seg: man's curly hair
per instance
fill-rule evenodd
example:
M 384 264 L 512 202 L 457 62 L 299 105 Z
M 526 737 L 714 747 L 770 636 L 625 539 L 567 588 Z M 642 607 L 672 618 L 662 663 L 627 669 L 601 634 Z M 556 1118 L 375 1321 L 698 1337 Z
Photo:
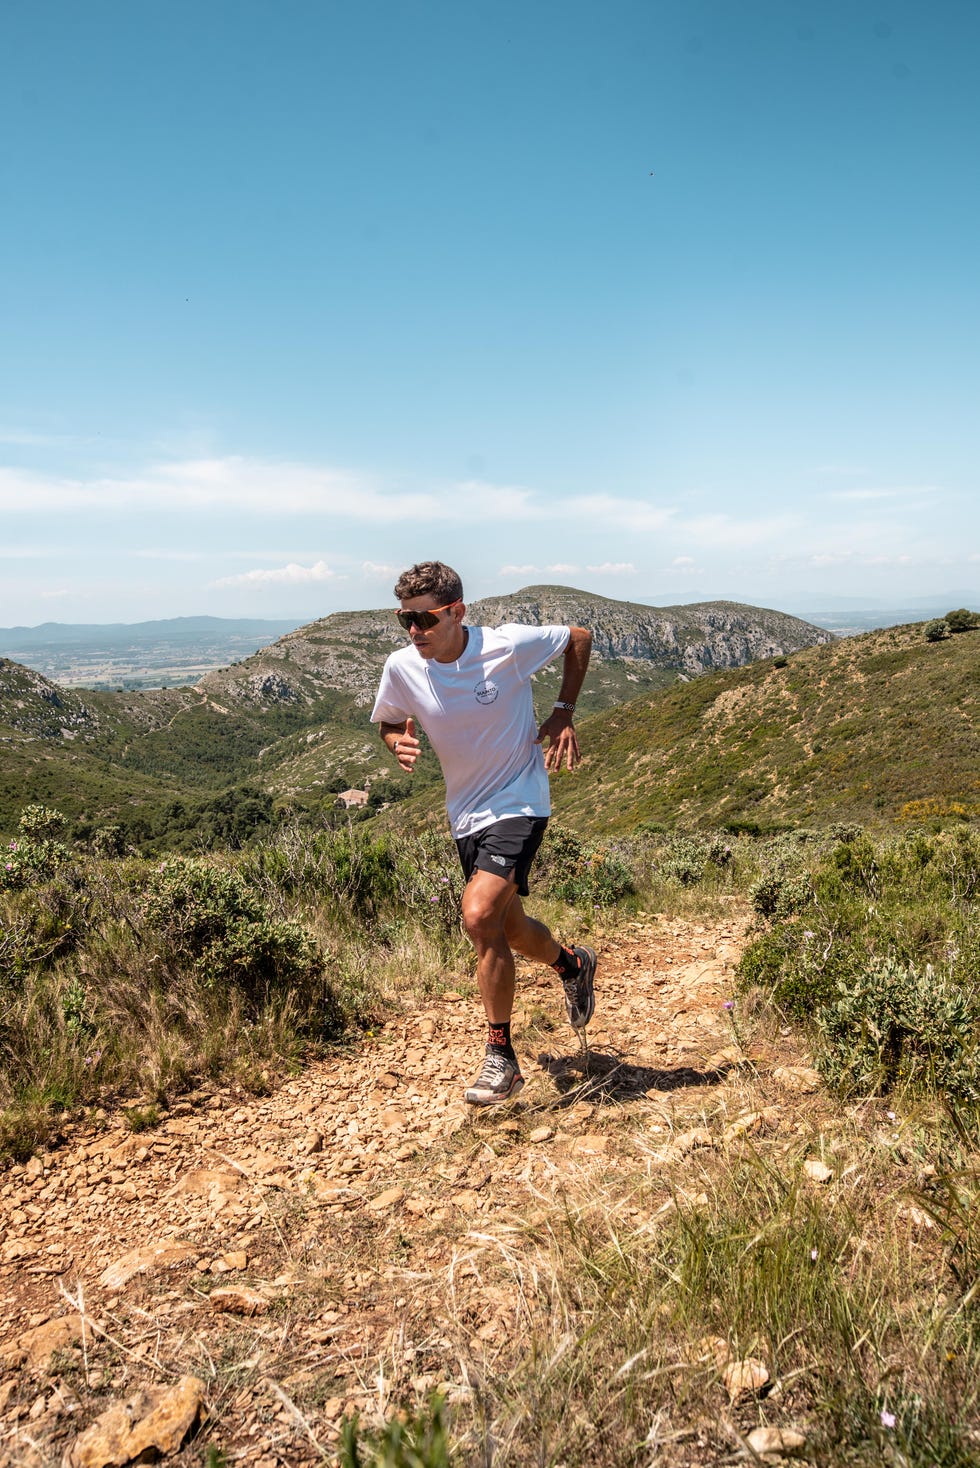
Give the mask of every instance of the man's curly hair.
M 427 561 L 412 566 L 400 576 L 394 588 L 394 595 L 397 600 L 402 601 L 421 596 L 430 595 L 436 597 L 443 606 L 463 599 L 462 582 L 457 572 L 447 565 L 438 561 Z

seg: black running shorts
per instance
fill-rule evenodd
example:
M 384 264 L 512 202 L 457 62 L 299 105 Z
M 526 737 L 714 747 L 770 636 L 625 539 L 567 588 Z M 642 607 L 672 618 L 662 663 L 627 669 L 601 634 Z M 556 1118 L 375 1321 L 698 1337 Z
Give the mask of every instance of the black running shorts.
M 532 862 L 540 846 L 548 821 L 546 817 L 518 817 L 507 818 L 483 828 L 472 835 L 455 840 L 465 879 L 469 880 L 475 870 L 483 870 L 515 881 L 520 896 L 528 896 L 528 876 Z

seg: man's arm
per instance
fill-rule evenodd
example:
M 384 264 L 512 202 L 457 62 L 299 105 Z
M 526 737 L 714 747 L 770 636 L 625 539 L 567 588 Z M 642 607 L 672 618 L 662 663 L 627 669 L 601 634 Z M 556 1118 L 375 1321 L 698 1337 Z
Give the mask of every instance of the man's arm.
M 409 717 L 400 723 L 395 724 L 382 721 L 379 730 L 381 738 L 400 765 L 406 772 L 411 773 L 421 750 L 420 742 L 415 735 L 414 721 Z
M 546 737 L 550 741 L 545 750 L 545 764 L 547 769 L 556 770 L 564 766 L 570 771 L 579 763 L 581 756 L 577 738 L 573 725 L 573 711 L 555 708 L 549 717 L 540 725 L 537 742 L 542 743 Z M 563 676 L 557 702 L 574 704 L 583 685 L 591 654 L 592 636 L 587 629 L 573 626 L 563 655 L 564 661 Z

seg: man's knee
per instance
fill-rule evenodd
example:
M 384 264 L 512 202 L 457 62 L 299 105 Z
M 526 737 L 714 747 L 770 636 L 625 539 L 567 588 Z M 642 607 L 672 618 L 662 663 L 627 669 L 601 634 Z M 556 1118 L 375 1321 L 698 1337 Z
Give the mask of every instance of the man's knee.
M 502 911 L 499 903 L 478 889 L 467 888 L 464 892 L 462 906 L 462 921 L 465 932 L 475 946 L 481 947 L 505 940 L 506 908 Z

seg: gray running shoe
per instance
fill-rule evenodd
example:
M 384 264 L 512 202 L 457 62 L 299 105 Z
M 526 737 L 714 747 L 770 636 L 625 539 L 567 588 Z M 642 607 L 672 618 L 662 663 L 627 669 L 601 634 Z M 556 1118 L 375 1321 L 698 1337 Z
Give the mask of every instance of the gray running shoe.
M 574 977 L 563 980 L 564 997 L 567 1016 L 571 1027 L 577 1031 L 584 1030 L 592 1018 L 595 1006 L 594 979 L 597 962 L 596 954 L 591 948 L 573 945 L 572 950 L 581 963 L 578 974 Z
M 464 1093 L 466 1102 L 473 1105 L 482 1106 L 498 1104 L 516 1096 L 525 1084 L 516 1060 L 488 1045 L 481 1072 L 472 1085 Z

